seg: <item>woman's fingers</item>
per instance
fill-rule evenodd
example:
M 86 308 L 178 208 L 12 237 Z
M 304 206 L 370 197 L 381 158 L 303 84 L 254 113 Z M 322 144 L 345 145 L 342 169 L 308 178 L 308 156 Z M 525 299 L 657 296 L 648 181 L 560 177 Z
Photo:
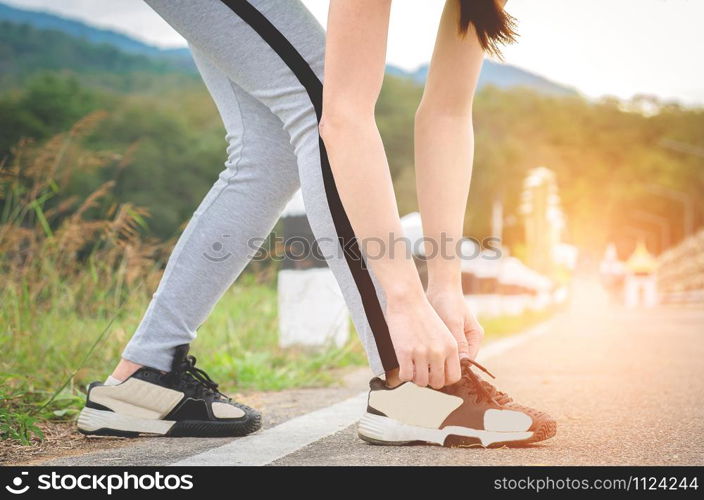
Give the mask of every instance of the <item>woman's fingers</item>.
M 451 331 L 457 343 L 457 348 L 459 359 L 466 357 L 470 357 L 470 348 L 468 340 L 465 332 L 464 323 L 460 323 L 462 324 L 453 325 Z
M 446 353 L 442 348 L 434 347 L 431 352 L 430 358 L 429 385 L 435 389 L 439 389 L 445 386 L 445 375 Z
M 408 381 L 412 381 L 414 377 L 414 366 L 412 358 L 408 355 L 404 353 L 400 352 L 396 354 L 399 364 L 399 373 L 398 375 L 400 380 L 405 382 Z
M 468 351 L 470 359 L 475 359 L 481 346 L 484 336 L 484 330 L 471 311 L 467 311 L 465 321 L 465 335 L 468 345 Z
M 428 363 L 425 357 L 420 356 L 414 358 L 414 365 L 415 371 L 413 381 L 417 385 L 423 387 L 427 386 L 429 382 L 429 368 Z
M 445 385 L 451 385 L 459 381 L 461 377 L 461 368 L 459 360 L 460 358 L 456 356 L 451 357 L 447 358 L 445 366 Z
M 470 331 L 467 335 L 469 346 L 469 356 L 472 360 L 476 359 L 478 352 L 480 349 L 481 345 L 484 335 L 483 329 L 477 329 Z

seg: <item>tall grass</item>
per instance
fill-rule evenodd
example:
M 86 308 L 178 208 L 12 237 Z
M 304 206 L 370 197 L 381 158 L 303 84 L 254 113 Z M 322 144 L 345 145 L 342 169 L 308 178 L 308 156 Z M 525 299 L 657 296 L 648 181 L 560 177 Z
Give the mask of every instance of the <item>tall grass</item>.
M 86 149 L 83 142 L 105 116 L 100 111 L 84 118 L 70 130 L 40 145 L 24 141 L 0 165 L 0 350 L 0 437 L 27 442 L 42 435 L 36 424 L 44 418 L 70 418 L 79 407 L 83 388 L 87 382 L 105 377 L 110 372 L 127 340 L 137 325 L 158 282 L 173 241 L 163 242 L 145 237 L 148 215 L 145 209 L 117 201 L 112 195 L 113 181 L 107 181 L 85 197 L 67 195 L 83 173 L 98 169 L 118 171 L 130 162 L 130 151 L 123 155 Z M 200 330 L 194 348 L 202 364 L 227 389 L 280 389 L 294 386 L 326 384 L 334 380 L 328 368 L 364 361 L 359 343 L 312 353 L 277 348 L 276 292 L 271 272 L 243 276 L 218 305 L 207 323 Z

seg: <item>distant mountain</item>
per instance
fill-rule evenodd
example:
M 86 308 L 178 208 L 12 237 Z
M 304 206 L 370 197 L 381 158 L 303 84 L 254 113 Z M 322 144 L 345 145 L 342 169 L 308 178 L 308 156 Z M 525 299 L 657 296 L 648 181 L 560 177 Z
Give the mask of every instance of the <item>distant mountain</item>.
M 190 72 L 194 72 L 195 68 L 187 48 L 169 49 L 161 49 L 134 39 L 128 36 L 111 30 L 94 27 L 80 21 L 66 18 L 50 13 L 16 8 L 0 2 L 0 21 L 6 21 L 17 24 L 26 24 L 38 29 L 55 30 L 74 37 L 96 44 L 107 44 L 129 54 L 139 55 L 169 60 L 173 64 L 178 65 Z
M 500 88 L 523 87 L 529 88 L 538 92 L 553 95 L 577 95 L 577 91 L 573 88 L 556 83 L 536 74 L 511 65 L 498 63 L 485 59 L 478 83 L 479 88 L 489 84 Z M 411 79 L 419 84 L 423 84 L 427 77 L 428 65 L 423 65 L 414 71 L 407 71 L 392 65 L 387 65 L 386 70 L 387 74 Z
M 26 24 L 18 24 L 0 20 L 0 83 L 20 83 L 23 78 L 43 70 L 68 70 L 81 74 L 103 74 L 128 75 L 137 72 L 142 72 L 155 74 L 176 73 L 182 74 L 186 72 L 182 65 L 169 58 L 155 57 L 125 52 L 107 43 L 96 44 L 52 29 L 38 29 Z

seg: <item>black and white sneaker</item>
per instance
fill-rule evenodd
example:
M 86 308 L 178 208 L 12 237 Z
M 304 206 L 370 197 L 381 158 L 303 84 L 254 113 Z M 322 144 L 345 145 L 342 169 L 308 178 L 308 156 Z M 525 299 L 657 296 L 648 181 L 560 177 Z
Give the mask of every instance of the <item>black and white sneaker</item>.
M 118 385 L 105 385 L 97 381 L 89 385 L 86 404 L 78 419 L 78 429 L 81 433 L 89 435 L 132 437 L 145 434 L 179 437 L 212 437 L 243 436 L 261 428 L 261 417 L 257 411 L 245 405 L 235 402 L 218 391 L 218 387 L 203 370 L 195 367 L 196 359 L 188 354 L 188 344 L 177 347 L 171 371 L 166 373 L 147 367 L 142 368 Z

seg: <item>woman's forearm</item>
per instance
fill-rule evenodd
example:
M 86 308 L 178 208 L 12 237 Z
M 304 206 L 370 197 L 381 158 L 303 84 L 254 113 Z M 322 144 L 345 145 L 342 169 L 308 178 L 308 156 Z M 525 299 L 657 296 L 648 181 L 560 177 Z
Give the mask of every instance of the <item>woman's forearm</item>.
M 383 81 L 390 0 L 332 0 L 330 6 L 326 52 L 323 115 L 320 129 L 329 157 L 332 170 L 341 199 L 367 261 L 388 297 L 422 295 L 422 288 L 411 256 L 402 240 L 403 234 L 384 148 L 374 118 L 374 107 Z
M 458 36 L 459 2 L 448 1 L 443 12 L 423 97 L 416 116 L 415 133 L 415 153 L 417 190 L 428 256 L 428 278 L 429 290 L 450 288 L 456 290 L 461 287 L 461 263 L 458 246 L 463 233 L 463 224 L 471 177 L 474 147 L 472 120 L 472 108 L 473 98 L 483 58 L 483 53 L 475 33 L 471 27 L 465 37 Z
M 388 298 L 399 298 L 422 294 L 421 284 L 409 251 L 402 238 L 403 234 L 390 174 L 380 135 L 372 115 L 361 119 L 357 116 L 338 120 L 329 116 L 322 124 L 321 130 L 332 167 L 337 188 L 344 206 L 369 266 L 374 272 Z
M 459 243 L 463 235 L 463 224 L 471 178 L 474 140 L 471 119 L 465 116 L 455 116 L 436 113 L 431 111 L 425 114 L 422 108 L 417 115 L 415 129 L 415 156 L 418 199 L 423 224 L 428 271 L 428 290 L 461 287 L 461 258 L 459 254 Z

